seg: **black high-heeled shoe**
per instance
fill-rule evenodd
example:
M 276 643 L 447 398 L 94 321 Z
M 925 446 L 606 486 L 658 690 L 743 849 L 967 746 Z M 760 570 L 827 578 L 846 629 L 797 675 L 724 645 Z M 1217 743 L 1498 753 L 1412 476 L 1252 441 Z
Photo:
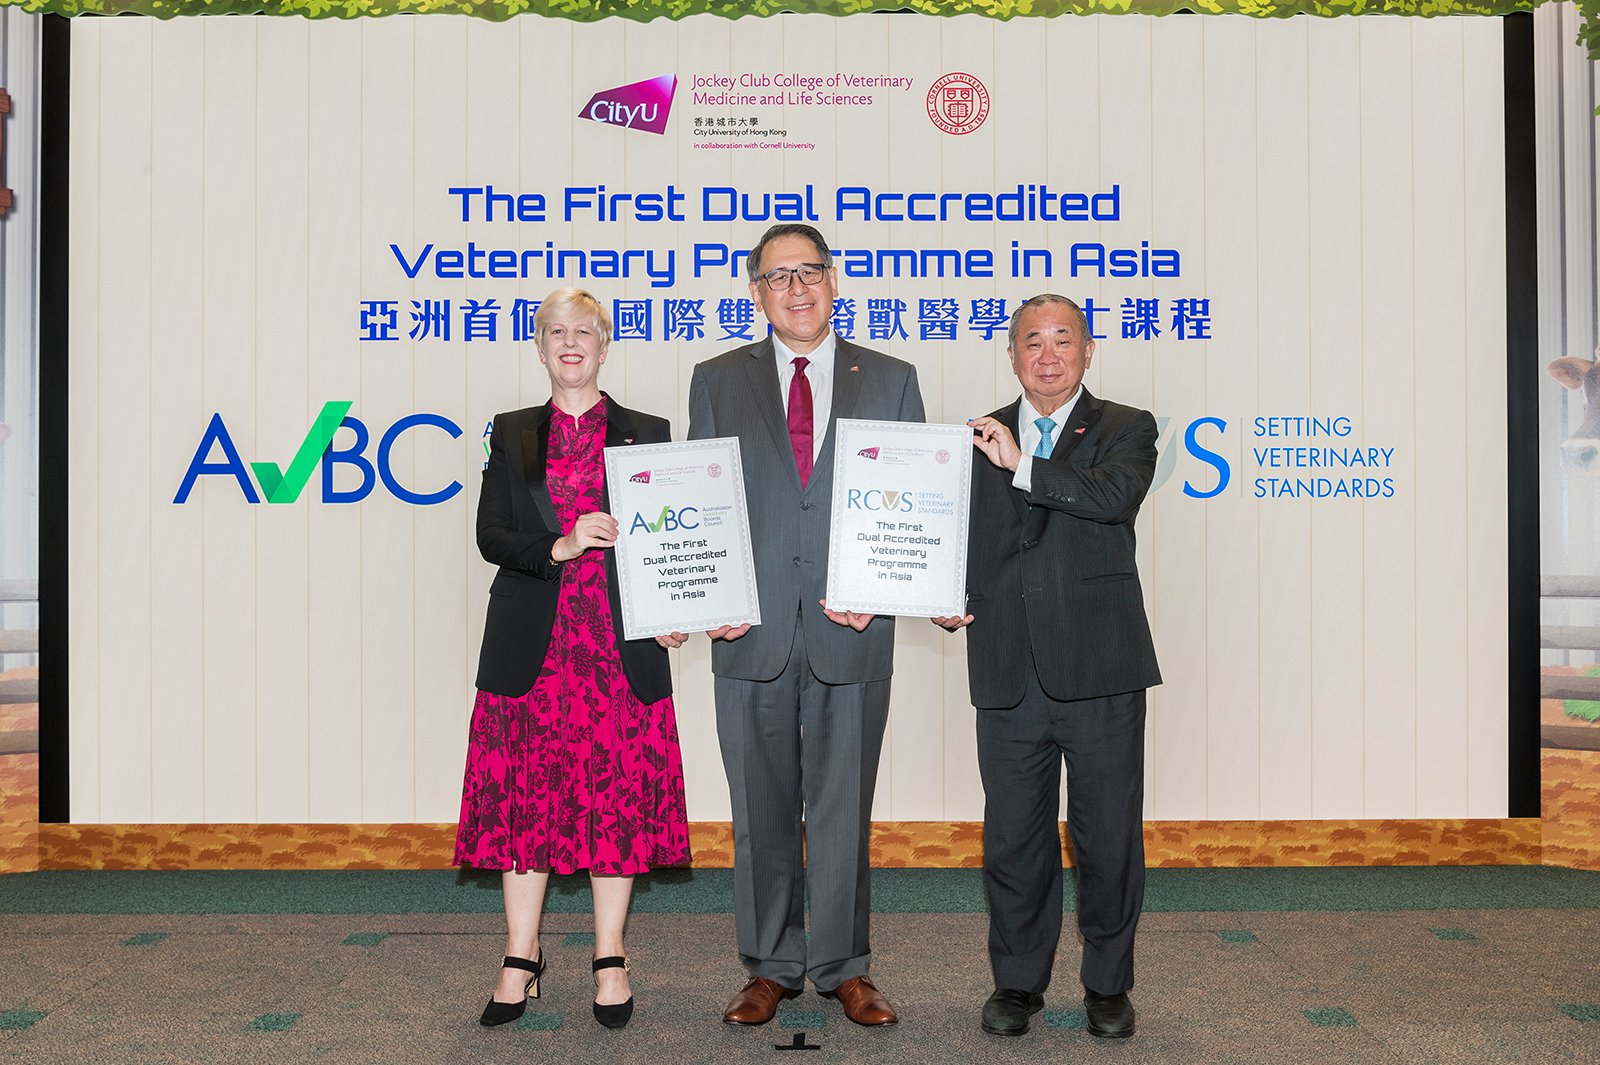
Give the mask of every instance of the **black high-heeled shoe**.
M 548 966 L 540 950 L 536 961 L 510 956 L 503 957 L 503 967 L 525 970 L 531 973 L 525 985 L 523 997 L 514 1003 L 503 1003 L 491 997 L 478 1022 L 485 1027 L 497 1026 L 519 1018 L 525 1013 L 527 998 L 540 998 L 539 981 Z
M 594 1016 L 598 1023 L 607 1028 L 616 1029 L 626 1026 L 632 1015 L 634 1008 L 634 1000 L 631 996 L 622 1004 L 604 1005 L 597 1002 L 593 1003 Z M 607 968 L 622 968 L 625 972 L 630 970 L 625 958 L 618 956 L 599 958 L 593 962 L 593 970 L 596 987 L 598 987 L 598 972 Z

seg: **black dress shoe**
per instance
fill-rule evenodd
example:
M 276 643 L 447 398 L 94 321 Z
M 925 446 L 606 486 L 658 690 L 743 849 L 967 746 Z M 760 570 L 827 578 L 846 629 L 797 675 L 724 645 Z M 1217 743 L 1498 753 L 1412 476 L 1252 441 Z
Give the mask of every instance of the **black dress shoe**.
M 1127 1038 L 1134 1034 L 1136 1013 L 1125 992 L 1112 995 L 1103 995 L 1085 987 L 1084 1003 L 1087 1016 L 1087 1031 L 1093 1036 L 1100 1038 Z
M 1005 1036 L 1020 1036 L 1028 1031 L 1030 1016 L 1041 1011 L 1044 1002 L 1043 995 L 1014 989 L 997 989 L 984 1004 L 982 1012 L 982 1029 L 988 1033 Z
M 523 996 L 513 1003 L 504 1003 L 491 998 L 480 1018 L 480 1025 L 487 1027 L 493 1027 L 519 1018 L 525 1013 L 527 998 L 540 998 L 539 982 L 547 966 L 541 950 L 537 959 L 532 961 L 522 958 L 507 956 L 503 957 L 503 967 L 524 970 L 531 974 L 526 981 Z
M 593 1012 L 598 1024 L 611 1029 L 618 1029 L 626 1026 L 634 1011 L 634 998 L 631 994 L 628 1000 L 620 1004 L 604 1005 L 597 1002 L 592 1003 Z M 630 968 L 622 955 L 595 959 L 592 966 L 596 987 L 598 987 L 598 972 L 607 968 L 621 968 L 626 972 Z

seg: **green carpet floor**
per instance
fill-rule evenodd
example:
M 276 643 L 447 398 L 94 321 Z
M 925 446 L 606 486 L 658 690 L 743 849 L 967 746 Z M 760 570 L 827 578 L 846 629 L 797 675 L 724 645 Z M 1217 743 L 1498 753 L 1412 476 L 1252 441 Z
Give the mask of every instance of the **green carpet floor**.
M 19 914 L 315 914 L 319 913 L 462 914 L 500 912 L 499 873 L 461 870 L 360 871 L 48 871 L 0 876 L 0 913 Z M 1149 869 L 1145 912 L 1389 911 L 1427 909 L 1547 909 L 1600 908 L 1600 873 L 1539 866 L 1432 867 Z M 980 870 L 974 869 L 874 869 L 873 908 L 878 913 L 980 913 L 986 911 Z M 667 870 L 637 877 L 632 908 L 635 913 L 732 913 L 732 870 Z M 553 878 L 547 913 L 587 913 L 592 909 L 586 875 Z
M 0 1061 L 35 1065 L 329 1065 L 785 1063 L 797 1034 L 815 1051 L 794 1056 L 799 1062 L 910 1065 L 947 1062 L 1040 1065 L 1600 1065 L 1600 874 L 1539 867 L 1461 868 L 1153 870 L 1137 943 L 1137 1033 L 1130 1041 L 1096 1041 L 1084 1031 L 1076 929 L 1068 920 L 1043 1010 L 1022 1038 L 986 1036 L 977 1019 L 991 987 L 981 876 L 974 870 L 875 870 L 872 975 L 900 1012 L 899 1026 L 862 1029 L 809 987 L 770 1024 L 753 1030 L 720 1024 L 721 1010 L 746 975 L 736 953 L 728 871 L 663 871 L 639 880 L 627 940 L 637 1012 L 625 1031 L 600 1029 L 590 1014 L 593 939 L 586 877 L 558 878 L 539 937 L 551 971 L 520 1022 L 489 1030 L 476 1025 L 505 944 L 498 875 L 454 872 L 47 872 L 0 876 Z

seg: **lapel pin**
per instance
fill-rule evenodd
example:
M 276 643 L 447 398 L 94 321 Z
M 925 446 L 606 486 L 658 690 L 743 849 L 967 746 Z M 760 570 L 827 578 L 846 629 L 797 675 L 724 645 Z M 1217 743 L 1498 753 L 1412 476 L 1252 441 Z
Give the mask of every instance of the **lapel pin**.
M 854 365 L 849 369 L 853 372 L 859 372 L 859 366 Z
M 625 438 L 625 444 L 633 444 L 633 438 Z
M 1075 433 L 1080 435 L 1085 432 L 1087 427 L 1083 427 L 1075 430 Z

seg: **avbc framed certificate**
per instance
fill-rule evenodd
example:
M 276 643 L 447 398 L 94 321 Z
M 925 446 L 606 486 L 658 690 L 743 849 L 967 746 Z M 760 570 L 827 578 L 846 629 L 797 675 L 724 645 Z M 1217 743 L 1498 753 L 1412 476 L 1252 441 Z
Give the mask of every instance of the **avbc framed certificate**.
M 625 639 L 635 639 L 673 632 L 703 631 L 726 625 L 761 624 L 738 440 L 729 438 L 605 448 L 605 462 L 612 514 L 620 526 L 616 549 Z

